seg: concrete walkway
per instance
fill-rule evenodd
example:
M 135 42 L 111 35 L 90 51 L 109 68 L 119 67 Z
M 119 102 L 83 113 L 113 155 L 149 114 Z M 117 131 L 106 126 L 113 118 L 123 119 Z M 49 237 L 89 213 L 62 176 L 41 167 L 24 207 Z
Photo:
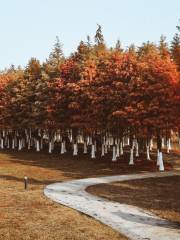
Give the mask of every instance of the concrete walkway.
M 169 176 L 180 175 L 180 173 L 176 172 L 164 172 L 160 173 L 149 173 L 126 175 L 111 176 L 107 177 L 90 178 L 70 181 L 59 183 L 55 183 L 47 186 L 44 190 L 44 194 L 56 202 L 72 208 L 91 216 L 96 219 L 118 231 L 133 240 L 139 240 L 143 239 L 150 240 L 180 240 L 180 230 L 177 225 L 162 219 L 137 207 L 133 206 L 114 202 L 89 194 L 84 190 L 89 186 L 94 185 L 102 183 L 107 183 L 119 181 L 148 178 L 153 177 L 162 177 Z

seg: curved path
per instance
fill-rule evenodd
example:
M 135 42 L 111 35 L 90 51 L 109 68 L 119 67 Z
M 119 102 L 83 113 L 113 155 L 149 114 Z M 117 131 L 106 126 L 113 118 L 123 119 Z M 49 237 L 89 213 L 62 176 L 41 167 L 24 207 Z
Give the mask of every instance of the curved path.
M 122 175 L 105 177 L 91 178 L 69 181 L 64 182 L 60 183 L 56 183 L 49 185 L 44 189 L 44 193 L 46 196 L 59 203 L 77 210 L 97 219 L 103 223 L 110 226 L 114 229 L 125 235 L 133 240 L 161 240 L 180 240 L 180 230 L 177 225 L 162 219 L 139 208 L 134 206 L 114 202 L 89 194 L 85 190 L 88 186 L 95 185 L 101 183 L 107 183 L 119 181 L 148 178 L 153 177 L 162 177 L 169 176 L 180 175 L 180 173 L 176 172 L 165 172 L 159 173 L 144 173 L 128 175 Z

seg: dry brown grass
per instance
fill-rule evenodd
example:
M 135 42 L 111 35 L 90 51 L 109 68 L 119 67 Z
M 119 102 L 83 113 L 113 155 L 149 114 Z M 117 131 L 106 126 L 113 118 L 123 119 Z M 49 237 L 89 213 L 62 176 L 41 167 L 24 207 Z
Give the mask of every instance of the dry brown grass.
M 98 159 L 94 161 L 88 157 L 81 155 L 75 158 L 70 155 L 50 155 L 42 153 L 26 152 L 0 151 L 0 240 L 61 240 L 65 239 L 74 240 L 84 240 L 127 239 L 110 228 L 91 218 L 74 210 L 53 202 L 46 198 L 43 194 L 43 189 L 45 185 L 56 182 L 73 179 L 126 173 L 130 173 L 142 171 L 157 171 L 156 165 L 152 162 L 148 163 L 137 159 L 135 166 L 128 166 L 128 160 L 127 155 L 116 164 L 110 164 L 111 155 L 104 159 Z M 29 189 L 25 192 L 23 182 L 24 175 L 29 177 Z M 169 164 L 165 167 L 171 168 Z
M 110 200 L 118 202 L 132 205 L 137 206 L 146 210 L 150 211 L 155 214 L 161 217 L 169 220 L 174 222 L 178 222 L 180 227 L 180 194 L 179 196 L 180 190 L 180 176 L 172 176 L 174 177 L 155 178 L 143 179 L 112 183 L 110 184 L 101 184 L 94 186 L 88 187 L 87 191 L 98 196 L 110 199 Z
M 95 239 L 100 240 L 111 239 L 115 240 L 120 239 L 128 239 L 112 229 L 89 217 L 76 211 L 51 201 L 43 195 L 43 190 L 44 186 L 50 183 L 70 179 L 93 176 L 111 174 L 116 171 L 108 167 L 105 167 L 104 163 L 98 165 L 87 159 L 83 160 L 66 156 L 48 156 L 47 154 L 39 153 L 39 154 L 31 152 L 32 153 L 22 152 L 17 153 L 11 152 L 1 152 L 0 155 L 0 240 L 52 240 L 70 239 L 79 240 L 90 240 Z M 23 181 L 24 176 L 28 176 L 30 180 L 29 189 L 24 191 Z

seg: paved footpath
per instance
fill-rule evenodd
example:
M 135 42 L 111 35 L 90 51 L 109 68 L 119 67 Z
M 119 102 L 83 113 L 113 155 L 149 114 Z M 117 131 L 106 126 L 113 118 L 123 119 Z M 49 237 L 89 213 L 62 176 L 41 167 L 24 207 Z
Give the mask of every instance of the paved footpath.
M 44 194 L 56 202 L 72 208 L 84 213 L 100 221 L 105 224 L 110 226 L 114 229 L 125 235 L 129 238 L 133 240 L 180 240 L 180 230 L 178 225 L 172 223 L 166 220 L 160 218 L 152 214 L 137 207 L 125 204 L 122 204 L 111 201 L 89 194 L 84 190 L 89 186 L 94 185 L 102 183 L 109 183 L 111 182 L 128 180 L 149 178 L 152 177 L 162 177 L 169 176 L 180 175 L 180 172 L 161 172 L 156 173 L 145 173 L 126 175 L 111 176 L 105 177 L 91 178 L 69 181 L 64 182 L 60 183 L 55 183 L 47 186 L 44 190 Z

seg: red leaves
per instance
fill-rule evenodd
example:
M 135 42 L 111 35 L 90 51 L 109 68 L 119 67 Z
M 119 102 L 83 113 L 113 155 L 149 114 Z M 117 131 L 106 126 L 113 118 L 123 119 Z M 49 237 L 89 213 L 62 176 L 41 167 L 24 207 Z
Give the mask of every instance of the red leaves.
M 156 128 L 157 124 L 163 126 L 179 122 L 174 116 L 180 117 L 180 85 L 178 81 L 179 76 L 175 65 L 168 55 L 162 57 L 155 49 L 149 53 L 142 49 L 142 55 L 135 52 L 123 52 L 108 50 L 104 48 L 100 53 L 81 44 L 77 52 L 60 64 L 58 70 L 54 76 L 52 72 L 49 76 L 48 73 L 48 64 L 43 68 L 37 60 L 32 59 L 23 74 L 0 74 L 0 97 L 0 110 L 3 116 L 7 115 L 16 120 L 13 122 L 24 123 L 23 118 L 27 118 L 26 123 L 35 125 L 37 120 L 39 124 L 44 124 L 50 122 L 65 127 L 75 127 L 91 129 L 100 129 L 104 131 L 112 126 L 116 128 L 118 123 L 122 129 L 128 129 L 132 127 L 137 130 L 142 127 L 147 128 L 151 127 Z M 6 101 L 2 98 L 5 96 Z
M 69 109 L 73 109 L 76 110 L 80 108 L 80 105 L 76 102 L 71 102 L 68 106 Z

